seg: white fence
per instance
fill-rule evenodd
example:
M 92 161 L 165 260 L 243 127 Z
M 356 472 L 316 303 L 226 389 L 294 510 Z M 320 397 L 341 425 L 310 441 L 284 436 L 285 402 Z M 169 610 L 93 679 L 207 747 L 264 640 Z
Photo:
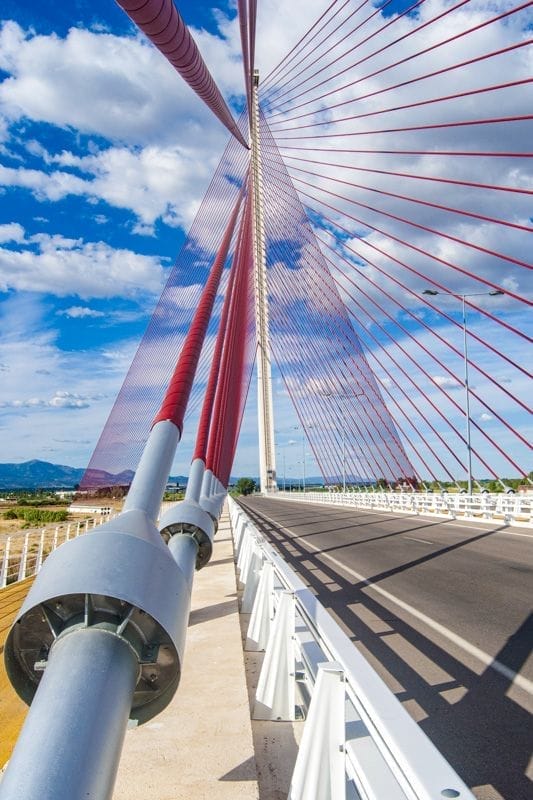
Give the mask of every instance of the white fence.
M 390 492 L 285 492 L 281 491 L 272 496 L 282 499 L 348 506 L 363 510 L 378 510 L 392 513 L 426 515 L 446 518 L 483 521 L 527 527 L 533 527 L 533 497 L 529 495 L 485 494 L 460 494 L 404 492 L 400 493 Z
M 7 585 L 38 573 L 46 557 L 54 550 L 66 541 L 82 534 L 106 521 L 110 517 L 107 515 L 100 516 L 70 523 L 64 523 L 0 536 L 0 590 Z
M 241 507 L 229 497 L 229 507 L 241 580 L 244 586 L 241 611 L 251 614 L 245 648 L 265 653 L 257 688 L 253 718 L 295 720 L 299 708 L 307 715 L 288 800 L 441 800 L 447 798 L 474 800 L 473 795 L 328 613 L 272 546 L 268 544 Z

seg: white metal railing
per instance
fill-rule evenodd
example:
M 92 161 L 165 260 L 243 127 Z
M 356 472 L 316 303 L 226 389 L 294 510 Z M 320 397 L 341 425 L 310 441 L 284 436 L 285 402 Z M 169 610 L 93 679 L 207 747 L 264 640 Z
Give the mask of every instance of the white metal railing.
M 281 491 L 269 496 L 289 500 L 348 506 L 364 510 L 374 510 L 405 514 L 415 514 L 441 517 L 445 518 L 497 522 L 506 525 L 533 527 L 533 495 L 485 494 L 460 494 L 404 492 L 319 492 L 315 491 L 301 492 L 285 492 Z
M 262 536 L 246 513 L 232 498 L 228 498 L 240 579 L 244 585 L 241 612 L 251 614 L 247 634 L 246 649 L 265 652 L 256 692 L 253 718 L 295 720 L 299 706 L 307 715 L 288 800 L 440 800 L 444 798 L 474 799 L 473 795 L 329 614 L 278 553 Z
M 65 542 L 82 534 L 93 528 L 102 524 L 109 519 L 109 514 L 103 514 L 98 517 L 93 517 L 74 522 L 51 525 L 0 536 L 0 590 L 7 585 L 37 574 L 47 556 Z

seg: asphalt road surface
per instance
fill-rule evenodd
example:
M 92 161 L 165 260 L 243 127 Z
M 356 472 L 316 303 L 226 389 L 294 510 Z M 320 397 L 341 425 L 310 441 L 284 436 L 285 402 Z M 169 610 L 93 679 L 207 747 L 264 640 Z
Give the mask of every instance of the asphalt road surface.
M 255 497 L 243 501 L 252 518 L 339 623 L 478 798 L 485 800 L 532 800 L 533 690 L 533 533 L 528 529 L 481 523 L 458 523 L 417 516 L 393 516 L 389 514 Z

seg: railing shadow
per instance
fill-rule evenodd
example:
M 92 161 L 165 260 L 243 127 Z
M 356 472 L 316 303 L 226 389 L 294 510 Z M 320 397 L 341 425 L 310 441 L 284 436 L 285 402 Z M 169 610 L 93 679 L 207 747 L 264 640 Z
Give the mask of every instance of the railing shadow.
M 265 519 L 248 505 L 247 510 L 254 521 L 316 594 L 318 599 L 336 618 L 344 629 L 415 717 L 425 732 L 470 787 L 479 787 L 479 796 L 488 800 L 497 796 L 509 800 L 528 800 L 532 795 L 532 785 L 526 774 L 531 753 L 531 715 L 517 700 L 518 692 L 526 699 L 525 693 L 511 685 L 512 681 L 489 666 L 480 674 L 398 616 L 373 596 L 369 596 L 367 581 L 354 584 L 320 558 L 320 553 L 309 552 L 301 542 L 287 534 L 281 527 Z M 519 672 L 529 656 L 533 639 L 533 621 L 530 615 L 508 640 L 494 660 L 504 664 L 513 672 Z M 373 576 L 368 582 L 379 581 L 491 535 L 495 531 L 490 531 Z M 431 684 L 419 673 L 428 668 L 428 663 L 447 677 Z M 410 654 L 409 661 L 393 648 L 399 641 L 407 643 Z M 373 630 L 364 612 L 383 623 L 381 631 Z M 418 672 L 412 654 L 419 653 L 419 662 L 426 662 Z M 325 582 L 324 577 L 338 588 L 333 593 Z M 364 613 L 358 616 L 354 607 Z

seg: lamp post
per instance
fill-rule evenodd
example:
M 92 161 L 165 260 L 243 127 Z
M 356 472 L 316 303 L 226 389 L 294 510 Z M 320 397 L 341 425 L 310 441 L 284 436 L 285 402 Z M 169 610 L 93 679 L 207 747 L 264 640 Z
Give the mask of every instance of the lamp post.
M 306 475 L 305 452 L 305 429 L 302 425 L 302 466 L 303 470 L 302 491 L 305 492 L 306 490 Z M 299 430 L 301 426 L 294 426 L 293 429 L 295 430 Z M 307 428 L 311 428 L 315 426 L 312 425 L 307 425 Z
M 344 418 L 338 416 L 335 412 L 336 422 L 341 425 L 342 439 L 342 457 L 343 479 L 343 494 L 346 494 L 346 431 Z M 318 394 L 323 397 L 330 398 L 335 398 L 349 399 L 351 396 L 356 397 L 364 397 L 364 392 L 355 392 L 348 394 L 327 392 L 319 392 Z
M 467 458 L 467 494 L 472 495 L 472 460 L 471 437 L 470 400 L 469 377 L 468 345 L 467 336 L 467 325 L 466 298 L 477 296 L 497 296 L 505 294 L 500 290 L 468 294 L 425 289 L 422 293 L 431 296 L 444 295 L 453 297 L 461 300 L 462 308 L 463 344 L 464 374 L 465 404 L 466 430 Z

